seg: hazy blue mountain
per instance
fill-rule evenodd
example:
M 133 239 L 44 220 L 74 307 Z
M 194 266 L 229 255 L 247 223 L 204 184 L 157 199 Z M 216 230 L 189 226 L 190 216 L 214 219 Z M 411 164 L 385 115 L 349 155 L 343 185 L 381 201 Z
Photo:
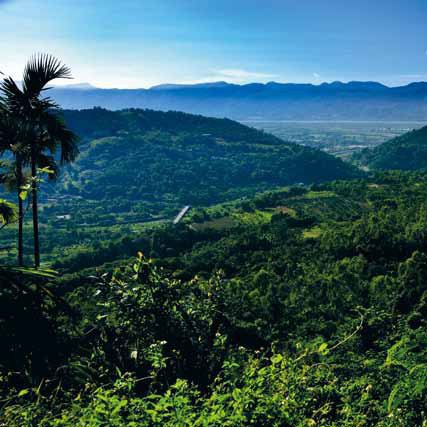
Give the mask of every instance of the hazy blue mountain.
M 149 89 L 99 89 L 86 85 L 74 87 L 58 87 L 52 90 L 51 94 L 64 108 L 75 109 L 83 109 L 98 106 L 114 110 L 126 108 L 146 108 L 165 111 L 173 110 L 219 117 L 227 117 L 239 120 L 245 119 L 276 120 L 424 120 L 427 116 L 427 82 L 413 83 L 400 87 L 388 87 L 376 82 L 323 83 L 319 85 L 305 84 L 285 84 L 273 82 L 265 84 L 255 83 L 243 85 L 229 84 L 225 82 L 210 83 L 190 85 L 168 84 L 156 86 Z

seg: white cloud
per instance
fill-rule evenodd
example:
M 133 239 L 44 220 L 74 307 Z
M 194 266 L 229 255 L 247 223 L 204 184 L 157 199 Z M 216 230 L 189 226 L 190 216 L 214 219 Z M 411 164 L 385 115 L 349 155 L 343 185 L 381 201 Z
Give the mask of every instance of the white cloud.
M 321 78 L 319 77 L 321 77 L 318 73 L 314 72 L 312 74 L 314 78 L 319 79 Z
M 241 69 L 223 69 L 218 71 L 219 74 L 229 78 L 242 79 L 264 79 L 275 78 L 279 76 L 275 74 L 274 74 L 255 72 L 245 70 Z
M 368 79 L 378 81 L 388 86 L 401 86 L 406 85 L 413 82 L 427 82 L 427 74 L 421 73 L 410 73 L 406 74 L 399 74 L 383 76 L 377 76 Z
M 237 84 L 255 82 L 265 82 L 279 77 L 279 75 L 267 73 L 244 70 L 245 69 L 220 69 L 216 70 L 210 70 L 208 75 L 200 78 L 188 80 L 180 82 L 188 84 L 205 83 L 219 81 L 225 81 L 229 83 L 235 83 Z
M 427 74 L 404 74 L 397 77 L 400 77 L 402 79 L 408 79 L 412 80 L 417 79 L 425 79 L 427 78 Z

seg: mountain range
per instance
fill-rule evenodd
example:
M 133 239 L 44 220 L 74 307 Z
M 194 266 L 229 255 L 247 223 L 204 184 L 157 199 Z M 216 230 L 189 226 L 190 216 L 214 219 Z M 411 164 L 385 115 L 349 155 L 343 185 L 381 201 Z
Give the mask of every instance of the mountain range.
M 65 109 L 85 109 L 97 106 L 113 110 L 128 108 L 142 108 L 166 111 L 172 110 L 215 117 L 225 117 L 237 120 L 339 120 L 424 120 L 427 116 L 427 82 L 412 83 L 402 87 L 389 87 L 377 82 L 361 82 L 355 81 L 347 83 L 336 82 L 317 85 L 282 83 L 271 82 L 266 84 L 256 83 L 241 85 L 218 82 L 190 85 L 168 84 L 155 86 L 148 89 L 103 89 L 94 87 L 88 84 L 80 84 L 53 88 L 51 96 Z

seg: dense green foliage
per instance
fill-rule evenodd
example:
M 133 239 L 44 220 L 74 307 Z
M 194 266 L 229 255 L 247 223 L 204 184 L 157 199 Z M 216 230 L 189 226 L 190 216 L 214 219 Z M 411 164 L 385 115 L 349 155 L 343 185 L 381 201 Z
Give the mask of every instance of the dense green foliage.
M 186 204 L 204 205 L 232 199 L 245 194 L 252 194 L 257 190 L 299 182 L 310 183 L 357 176 L 358 172 L 339 160 L 319 151 L 288 143 L 267 134 L 226 119 L 215 119 L 175 112 L 164 113 L 146 110 L 129 110 L 115 112 L 99 109 L 82 111 L 65 111 L 65 120 L 82 139 L 80 159 L 66 172 L 63 182 L 66 194 L 83 197 L 85 201 L 90 200 L 103 201 L 102 205 L 108 212 L 137 211 L 146 214 L 157 214 L 167 207 Z
M 40 322 L 23 329 L 20 316 L 2 316 L 2 334 L 11 333 L 21 345 L 9 345 L 9 352 L 1 353 L 0 374 L 4 403 L 0 417 L 6 426 L 249 426 L 425 426 L 427 401 L 427 286 L 427 175 L 396 173 L 379 174 L 371 178 L 278 190 L 196 211 L 177 227 L 166 225 L 126 240 L 119 240 L 97 250 L 61 261 L 60 267 L 70 272 L 48 282 L 45 293 L 29 309 Z M 1 290 L 2 306 L 18 307 L 20 288 L 10 284 Z M 134 261 L 117 261 L 137 249 L 143 250 Z M 49 344 L 32 347 L 38 341 Z
M 427 169 L 427 127 L 421 128 L 395 138 L 372 149 L 365 149 L 360 152 L 355 154 L 353 158 L 358 164 L 365 166 L 371 169 L 396 170 L 414 170 Z
M 427 427 L 427 172 L 381 172 L 366 176 L 356 168 L 322 152 L 282 141 L 273 136 L 225 119 L 213 119 L 181 113 L 140 110 L 107 111 L 100 108 L 83 111 L 65 111 L 63 122 L 56 104 L 40 95 L 49 81 L 69 75 L 69 69 L 50 56 L 40 55 L 31 59 L 24 72 L 22 89 L 9 77 L 2 83 L 0 149 L 2 155 L 0 183 L 18 196 L 18 209 L 5 199 L 0 198 L 0 227 L 4 252 L 17 233 L 8 225 L 18 219 L 18 267 L 0 265 L 0 426 L 21 427 L 181 426 L 396 427 Z M 396 139 L 358 157 L 359 163 L 375 168 L 422 169 L 425 128 Z M 69 165 L 53 192 L 49 181 L 40 179 L 41 172 L 56 177 L 56 160 L 69 164 L 77 154 L 74 135 L 68 126 L 81 136 L 81 155 L 75 165 Z M 23 268 L 23 253 L 28 247 L 28 224 L 24 212 L 32 207 L 35 270 Z M 39 230 L 48 264 L 58 270 L 40 269 Z M 192 204 L 190 212 L 179 221 L 169 221 L 179 207 Z M 38 229 L 39 192 L 43 225 Z M 22 203 L 31 191 L 31 205 Z
M 7 201 L 0 199 L 0 219 L 1 225 L 2 227 L 16 220 L 16 207 L 11 203 Z
M 214 119 L 175 112 L 165 113 L 147 110 L 130 110 L 114 112 L 97 108 L 83 111 L 64 111 L 65 122 L 79 137 L 80 155 L 76 163 L 62 169 L 58 183 L 47 182 L 40 188 L 40 222 L 43 227 L 40 240 L 44 266 L 76 252 L 87 251 L 141 231 L 148 227 L 157 227 L 160 222 L 170 221 L 184 205 L 206 205 L 235 198 L 279 185 L 300 182 L 308 183 L 361 175 L 356 169 L 324 153 L 285 142 L 270 135 L 226 119 Z M 28 265 L 33 244 L 29 227 L 29 212 L 24 213 L 24 262 Z M 1 233 L 5 247 L 12 248 L 16 240 L 16 229 L 8 227 Z M 16 258 L 15 249 L 0 253 L 3 262 L 13 263 Z M 9 194 L 4 196 L 12 200 L 15 195 Z
M 74 164 L 61 170 L 59 182 L 42 184 L 40 194 L 40 222 L 43 228 L 40 241 L 45 266 L 81 251 L 90 251 L 120 238 L 128 238 L 148 227 L 157 227 L 159 222 L 171 220 L 184 205 L 203 206 L 233 199 L 277 186 L 300 182 L 309 183 L 359 176 L 360 171 L 320 151 L 285 142 L 268 134 L 226 119 L 215 119 L 175 112 L 166 113 L 147 110 L 132 110 L 113 112 L 97 108 L 83 111 L 64 111 L 65 122 L 80 138 L 80 155 Z M 2 236 L 6 246 L 11 246 L 15 240 L 15 229 L 4 229 Z M 31 253 L 32 240 L 27 230 L 28 222 L 24 226 L 24 254 Z M 12 250 L 7 259 L 8 263 L 15 259 L 15 255 Z

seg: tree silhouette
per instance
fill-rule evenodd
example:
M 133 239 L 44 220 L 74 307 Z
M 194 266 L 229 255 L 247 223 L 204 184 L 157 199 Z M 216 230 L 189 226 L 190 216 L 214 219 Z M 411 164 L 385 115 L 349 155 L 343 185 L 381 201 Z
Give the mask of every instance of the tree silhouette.
M 29 60 L 24 70 L 22 88 L 10 77 L 5 78 L 0 87 L 3 97 L 3 102 L 7 107 L 8 111 L 25 126 L 26 137 L 20 148 L 23 152 L 29 152 L 29 162 L 31 173 L 32 213 L 34 241 L 34 259 L 35 269 L 40 266 L 39 222 L 38 215 L 38 199 L 37 190 L 38 182 L 37 169 L 42 159 L 48 160 L 52 166 L 56 157 L 56 151 L 60 150 L 59 160 L 61 164 L 73 161 L 78 153 L 75 135 L 65 125 L 59 114 L 59 106 L 50 98 L 44 95 L 44 91 L 49 89 L 48 84 L 55 79 L 66 78 L 71 78 L 70 69 L 51 55 L 43 54 L 36 54 Z

